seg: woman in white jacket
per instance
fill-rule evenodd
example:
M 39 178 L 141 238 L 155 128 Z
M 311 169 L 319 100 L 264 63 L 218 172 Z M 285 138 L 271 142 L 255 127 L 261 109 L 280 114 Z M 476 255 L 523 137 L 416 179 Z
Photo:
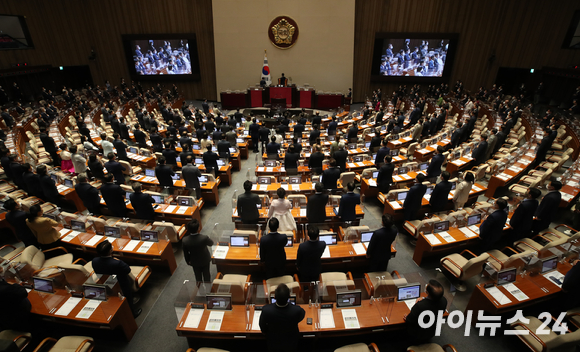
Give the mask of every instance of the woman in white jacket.
M 469 172 L 465 172 L 464 180 L 457 186 L 453 198 L 454 206 L 455 210 L 462 208 L 467 201 L 473 184 L 475 179 L 473 173 Z
M 278 199 L 273 200 L 270 204 L 268 214 L 268 218 L 276 217 L 279 221 L 279 231 L 292 231 L 296 230 L 296 223 L 294 218 L 291 213 L 292 205 L 289 200 L 285 199 L 286 193 L 284 188 L 279 188 L 277 191 Z

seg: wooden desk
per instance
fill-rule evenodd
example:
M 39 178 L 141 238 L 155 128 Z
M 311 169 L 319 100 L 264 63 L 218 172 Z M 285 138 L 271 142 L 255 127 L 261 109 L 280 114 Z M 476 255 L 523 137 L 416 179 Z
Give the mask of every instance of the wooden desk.
M 486 193 L 485 194 L 488 198 L 492 198 L 494 195 L 497 188 L 505 186 L 510 183 L 517 178 L 525 174 L 535 159 L 534 149 L 529 149 L 515 164 L 506 169 L 500 174 L 491 176 Z
M 457 174 L 458 172 L 459 171 L 469 167 L 471 163 L 474 159 L 473 158 L 464 156 L 456 160 L 448 162 L 446 167 L 446 171 L 448 171 L 452 176 Z
M 221 181 L 219 177 L 213 182 L 201 183 L 202 194 L 202 198 L 206 201 L 210 201 L 215 203 L 216 205 L 219 204 L 219 196 L 217 188 Z M 142 175 L 135 175 L 129 180 L 142 183 L 146 185 L 153 186 L 159 186 L 159 183 L 155 177 L 149 177 Z M 174 182 L 174 187 L 185 188 L 185 180 L 178 180 Z
M 63 185 L 58 184 L 57 187 L 57 191 L 58 189 L 60 195 L 63 196 L 66 200 L 71 201 L 74 203 L 78 211 L 84 211 L 86 208 L 74 188 L 70 188 Z
M 436 144 L 428 146 L 422 149 L 415 149 L 414 154 L 414 160 L 420 162 L 430 160 L 434 153 L 438 145 L 439 146 L 446 147 L 450 144 L 450 140 L 448 139 L 444 139 Z

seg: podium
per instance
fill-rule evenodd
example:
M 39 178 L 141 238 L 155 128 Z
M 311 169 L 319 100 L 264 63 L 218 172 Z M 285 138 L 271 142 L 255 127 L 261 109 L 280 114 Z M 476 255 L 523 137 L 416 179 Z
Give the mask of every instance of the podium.
M 292 95 L 293 87 L 271 87 L 269 88 L 270 98 L 270 104 L 273 104 L 273 100 L 276 99 L 285 99 L 286 101 L 286 107 L 292 107 Z
M 314 96 L 315 90 L 311 88 L 312 89 L 308 89 L 304 88 L 306 89 L 301 89 L 299 92 L 299 99 L 300 97 L 299 103 L 299 107 L 302 108 L 312 108 L 313 106 Z
M 263 88 L 259 88 L 255 87 L 257 88 L 249 88 L 250 102 L 250 107 L 262 107 L 263 105 L 263 98 L 262 100 L 263 94 Z

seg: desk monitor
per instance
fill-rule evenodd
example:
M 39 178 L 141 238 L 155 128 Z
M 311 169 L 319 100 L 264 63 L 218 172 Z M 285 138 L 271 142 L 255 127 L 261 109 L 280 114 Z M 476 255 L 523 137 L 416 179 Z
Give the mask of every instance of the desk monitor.
M 180 206 L 193 206 L 193 199 L 189 197 L 177 197 L 177 204 Z
M 277 165 L 277 161 L 273 160 L 265 160 L 264 162 L 264 166 L 269 167 L 276 167 Z
M 447 133 L 443 133 L 441 136 L 442 139 L 445 139 L 447 137 Z
M 49 218 L 53 220 L 57 221 L 57 215 L 53 214 L 49 214 L 45 213 L 42 215 L 47 218 Z
M 164 197 L 160 195 L 151 195 L 151 196 L 155 201 L 155 203 L 160 204 L 164 204 Z
M 478 224 L 481 222 L 481 215 L 483 214 L 476 214 L 467 217 L 467 226 L 470 226 Z
M 399 154 L 399 150 L 397 149 L 392 149 L 394 150 L 390 150 L 390 155 L 393 156 L 398 156 Z
M 557 267 L 558 261 L 558 257 L 554 255 L 544 259 L 541 259 L 542 265 L 541 273 L 545 273 L 556 269 Z
M 249 135 L 249 131 L 248 130 L 244 130 L 243 133 L 244 136 L 248 136 Z
M 467 147 L 467 149 L 466 147 L 463 154 L 466 155 L 471 151 L 471 147 Z
M 75 231 L 84 232 L 85 232 L 86 227 L 84 222 L 76 220 L 72 220 L 70 221 L 71 225 L 71 229 Z
M 172 177 L 171 175 L 172 180 L 176 180 L 176 181 L 181 179 L 181 173 L 175 173 Z
M 302 179 L 301 176 L 290 176 L 288 179 L 288 183 L 291 184 L 300 184 L 302 183 Z
M 423 162 L 425 163 L 420 163 L 419 166 L 419 170 L 424 171 L 426 171 L 429 165 L 429 163 L 427 162 Z
M 140 233 L 142 242 L 143 241 L 158 242 L 158 231 L 145 230 L 141 230 Z
M 155 177 L 155 170 L 151 168 L 146 168 L 145 171 L 145 175 L 149 177 Z
M 437 233 L 447 231 L 449 230 L 449 221 L 440 221 L 433 224 L 434 232 Z
M 232 153 L 236 153 L 237 151 L 238 150 L 234 147 L 229 147 L 229 152 Z
M 146 157 L 150 157 L 151 155 L 150 151 L 142 149 L 141 151 L 140 149 L 141 154 Z
M 138 153 L 137 148 L 133 147 L 130 147 L 129 150 L 130 153 L 136 154 Z
M 216 162 L 218 166 L 218 167 L 225 166 L 227 163 L 228 162 L 223 159 L 221 158 L 216 161 Z
M 193 150 L 201 150 L 201 145 L 199 144 L 193 144 L 192 147 Z
M 372 178 L 376 179 L 377 178 L 378 178 L 379 171 L 374 171 L 372 174 Z
M 244 139 L 242 138 L 236 138 L 236 143 L 244 143 Z
M 288 300 L 288 302 L 294 305 L 296 305 L 296 295 L 291 295 Z M 271 294 L 270 297 L 270 301 L 273 305 L 274 304 L 276 303 L 276 299 L 274 294 Z
M 293 235 L 287 235 L 287 242 L 285 246 L 286 247 L 293 247 L 294 241 Z
M 355 143 L 349 143 L 348 145 L 348 149 L 351 150 L 357 149 L 357 144 Z
M 258 177 L 257 179 L 257 183 L 260 184 L 271 184 L 271 178 L 269 177 Z
M 84 294 L 84 298 L 88 299 L 92 299 L 102 301 L 106 301 L 107 299 L 106 290 L 107 286 L 103 285 L 98 285 L 84 284 L 83 286 Z
M 457 185 L 456 182 L 452 182 L 451 186 L 451 190 L 455 190 Z
M 398 192 L 397 195 L 397 200 L 399 201 L 403 201 L 405 200 L 408 193 L 408 191 L 403 191 L 405 192 Z
M 362 155 L 358 155 L 353 157 L 353 162 L 362 162 L 364 158 Z
M 125 196 L 126 200 L 130 200 L 130 198 L 133 193 L 134 192 L 128 191 L 127 190 Z
M 420 145 L 420 149 L 424 149 L 427 145 L 427 142 L 422 142 Z
M 453 158 L 455 159 L 459 159 L 461 156 L 461 151 L 457 151 L 456 153 L 455 151 Z
M 176 157 L 176 162 L 181 162 L 181 157 L 179 156 Z
M 120 238 L 121 236 L 121 229 L 116 227 L 110 226 L 104 226 L 104 235 L 107 236 L 116 238 Z
M 398 170 L 398 174 L 406 174 L 408 171 L 408 167 L 404 166 L 406 167 L 399 167 Z
M 426 190 L 425 196 L 426 195 L 431 195 L 431 194 L 433 191 L 434 187 L 432 186 L 428 186 Z
M 230 246 L 233 247 L 249 247 L 249 236 L 230 236 Z
M 397 300 L 400 301 L 410 300 L 413 299 L 413 300 L 419 298 L 421 293 L 421 284 L 419 283 L 412 283 L 406 285 L 397 287 Z
M 369 141 L 367 142 L 365 142 L 365 148 L 370 148 L 371 142 Z
M 381 131 L 385 131 L 387 129 L 387 125 L 385 124 L 381 126 Z
M 66 177 L 63 181 L 65 182 L 63 182 L 66 187 L 72 188 L 73 186 L 73 181 L 71 179 L 67 178 Z
M 205 175 L 201 175 L 203 176 L 199 176 L 198 179 L 200 183 L 203 183 L 208 182 L 208 177 Z
M 232 305 L 231 294 L 218 294 L 212 293 L 206 295 L 206 299 L 207 309 L 226 310 L 232 310 Z
M 203 160 L 203 158 L 195 158 L 194 160 L 195 164 L 199 165 L 204 163 Z
M 354 291 L 338 292 L 336 294 L 336 304 L 337 308 L 345 308 L 361 306 L 362 302 L 362 294 L 361 290 L 352 290 Z
M 51 174 L 51 179 L 56 183 L 58 183 L 58 176 L 54 174 Z
M 328 136 L 328 141 L 335 141 L 335 136 L 331 135 Z
M 36 291 L 48 293 L 54 293 L 54 283 L 53 279 L 47 278 L 33 277 L 33 286 Z
M 361 242 L 366 243 L 370 242 L 371 239 L 373 235 L 373 232 L 362 232 L 361 235 Z
M 319 240 L 324 242 L 328 245 L 336 245 L 337 243 L 337 235 L 334 233 L 330 234 L 323 234 L 319 236 Z
M 503 285 L 515 282 L 516 281 L 517 273 L 517 268 L 509 268 L 511 269 L 507 269 L 499 271 L 497 277 L 497 285 Z

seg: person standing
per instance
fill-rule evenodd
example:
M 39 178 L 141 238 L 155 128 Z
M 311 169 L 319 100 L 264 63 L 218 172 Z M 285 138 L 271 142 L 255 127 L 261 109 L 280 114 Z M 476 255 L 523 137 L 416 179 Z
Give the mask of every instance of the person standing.
M 518 206 L 515 210 L 510 220 L 510 225 L 513 231 L 513 240 L 518 240 L 530 236 L 532 230 L 533 218 L 539 204 L 537 198 L 541 195 L 541 191 L 536 188 L 529 188 L 524 195 L 524 199 L 520 202 Z
M 203 161 L 205 165 L 206 169 L 207 172 L 213 174 L 215 177 L 219 168 L 217 164 L 217 160 L 219 160 L 219 155 L 212 151 L 212 145 L 208 143 L 207 150 L 203 155 Z
M 122 217 L 126 217 L 127 210 L 124 197 L 126 192 L 118 185 L 113 183 L 113 175 L 107 174 L 104 179 L 105 183 L 101 185 L 100 191 L 109 211 L 113 216 Z
M 368 245 L 366 256 L 369 260 L 369 272 L 386 271 L 388 266 L 388 263 L 391 257 L 391 246 L 398 233 L 398 230 L 394 223 L 391 214 L 382 214 L 382 221 L 383 227 L 373 232 L 371 239 Z
M 184 161 L 182 158 L 182 164 L 184 165 L 182 168 L 182 175 L 184 180 L 186 184 L 186 188 L 195 190 L 197 199 L 201 199 L 201 189 L 199 179 L 202 176 L 200 171 L 197 166 L 195 166 L 193 156 L 188 156 Z
M 427 179 L 435 178 L 441 174 L 441 167 L 443 163 L 445 160 L 444 150 L 442 146 L 437 146 L 437 148 L 435 154 L 432 158 L 430 162 L 426 172 L 427 174 Z
M 173 180 L 172 178 L 175 174 L 173 170 L 170 166 L 166 165 L 166 161 L 165 157 L 161 156 L 157 159 L 158 164 L 155 169 L 155 175 L 161 187 L 173 187 Z
M 86 173 L 80 173 L 77 177 L 77 184 L 75 185 L 75 189 L 80 199 L 82 200 L 83 204 L 87 209 L 89 213 L 94 214 L 100 214 L 100 203 L 101 199 L 99 195 L 99 191 L 95 187 L 88 183 L 88 179 Z
M 434 213 L 444 211 L 447 205 L 448 201 L 448 197 L 452 187 L 452 183 L 449 181 L 450 177 L 450 173 L 447 171 L 443 171 L 440 176 L 441 180 L 434 188 L 429 201 L 431 208 L 431 212 Z
M 422 174 L 417 174 L 416 178 L 416 182 L 409 190 L 403 204 L 404 219 L 408 221 L 415 220 L 420 209 L 422 204 L 423 197 L 427 190 L 427 186 L 422 184 L 426 177 Z
M 260 127 L 257 123 L 256 118 L 252 119 L 252 123 L 249 127 L 249 133 L 251 137 L 252 141 L 253 149 L 254 153 L 258 153 L 259 151 L 259 133 Z
M 277 218 L 273 217 L 269 219 L 269 233 L 266 235 L 261 237 L 259 249 L 260 253 L 260 261 L 264 262 L 266 270 L 266 279 L 283 276 L 285 271 L 286 256 L 285 247 L 287 240 L 286 235 L 278 233 L 279 222 Z
M 493 212 L 487 216 L 485 220 L 481 224 L 479 230 L 479 237 L 481 241 L 480 246 L 480 253 L 483 253 L 495 248 L 495 246 L 501 238 L 508 215 L 506 211 L 507 205 L 506 200 L 500 198 L 496 200 L 492 208 Z
M 563 187 L 560 181 L 555 180 L 551 182 L 547 187 L 549 192 L 544 196 L 537 209 L 535 213 L 536 219 L 534 220 L 533 229 L 534 234 L 535 234 L 549 227 L 550 223 L 554 220 L 556 214 L 557 214 L 559 206 L 561 199 L 561 193 L 558 191 Z
M 252 181 L 246 180 L 243 185 L 245 192 L 239 195 L 237 201 L 237 212 L 240 217 L 243 224 L 257 224 L 259 220 L 260 216 L 257 206 L 262 203 L 258 195 L 251 192 L 252 188 Z
M 138 218 L 145 220 L 154 221 L 155 215 L 155 211 L 153 205 L 155 202 L 154 198 L 150 195 L 142 192 L 142 188 L 141 183 L 135 182 L 132 187 L 134 193 L 130 195 L 130 199 L 132 206 L 136 213 Z
M 292 207 L 292 203 L 286 199 L 286 192 L 284 188 L 281 187 L 277 189 L 277 194 L 278 198 L 273 200 L 270 205 L 268 211 L 268 218 L 275 217 L 279 222 L 279 229 L 282 231 L 296 231 L 296 223 L 294 218 L 291 213 Z
M 356 220 L 356 205 L 361 203 L 359 195 L 354 193 L 355 186 L 354 182 L 348 182 L 347 187 L 348 192 L 342 195 L 340 201 L 338 214 L 337 214 L 342 221 L 352 221 Z
M 436 328 L 437 324 L 433 324 L 428 328 L 424 328 L 419 325 L 419 318 L 422 313 L 427 311 L 433 313 L 436 318 L 438 312 L 444 311 L 447 307 L 447 300 L 444 296 L 444 288 L 437 280 L 430 280 L 424 290 L 428 293 L 427 297 L 422 299 L 413 306 L 409 314 L 404 317 L 406 323 L 408 336 L 410 336 L 415 345 L 423 343 L 435 336 Z
M 326 206 L 328 202 L 329 197 L 327 194 L 323 194 L 324 188 L 323 184 L 319 182 L 315 183 L 315 194 L 311 195 L 308 199 L 307 206 L 307 218 L 309 223 L 323 223 L 327 219 L 326 212 Z
M 0 330 L 6 330 L 11 329 L 21 331 L 26 331 L 30 329 L 31 325 L 29 319 L 32 306 L 28 298 L 28 290 L 19 284 L 11 284 L 4 280 L 4 276 L 6 273 L 2 267 L 0 267 L 0 299 L 3 303 L 3 313 L 5 317 L 11 317 L 8 319 L 2 319 L 0 322 Z M 21 351 L 17 347 L 14 351 Z
M 464 181 L 460 182 L 455 191 L 453 199 L 454 205 L 455 210 L 462 208 L 467 201 L 469 197 L 470 192 L 474 182 L 475 176 L 470 172 L 466 172 L 464 176 Z
M 8 198 L 4 204 L 4 208 L 8 211 L 5 217 L 8 222 L 13 228 L 15 230 L 15 234 L 18 239 L 24 243 L 25 247 L 27 247 L 31 245 L 38 246 L 37 240 L 35 236 L 27 225 L 26 221 L 28 217 L 28 213 L 22 211 L 20 206 L 13 198 Z
M 270 352 L 293 352 L 298 350 L 298 341 L 300 337 L 298 325 L 305 317 L 305 312 L 303 308 L 289 303 L 290 291 L 287 285 L 282 283 L 276 288 L 275 293 L 276 303 L 265 305 L 260 316 L 259 325 L 262 332 L 266 335 L 268 350 Z
M 198 232 L 199 228 L 199 223 L 197 219 L 194 219 L 187 224 L 188 234 L 182 239 L 184 257 L 187 264 L 193 267 L 194 274 L 197 282 L 211 282 L 210 274 L 211 256 L 208 246 L 211 246 L 215 243 L 209 237 Z
M 392 161 L 392 157 L 389 155 L 384 156 L 384 162 L 380 168 L 379 171 L 376 182 L 378 186 L 380 192 L 386 195 L 390 191 L 390 187 L 393 182 L 392 176 L 394 171 L 394 166 L 391 161 Z
M 70 146 L 71 158 L 73 164 L 74 170 L 76 174 L 86 173 L 87 169 L 87 161 L 81 154 L 77 153 L 78 149 L 77 150 L 77 146 L 72 146 L 71 148 Z
M 321 257 L 325 250 L 327 244 L 323 241 L 319 241 L 319 228 L 314 225 L 308 225 L 308 234 L 309 240 L 300 244 L 297 253 L 296 265 L 299 273 L 300 282 L 305 282 L 318 281 L 321 270 Z

